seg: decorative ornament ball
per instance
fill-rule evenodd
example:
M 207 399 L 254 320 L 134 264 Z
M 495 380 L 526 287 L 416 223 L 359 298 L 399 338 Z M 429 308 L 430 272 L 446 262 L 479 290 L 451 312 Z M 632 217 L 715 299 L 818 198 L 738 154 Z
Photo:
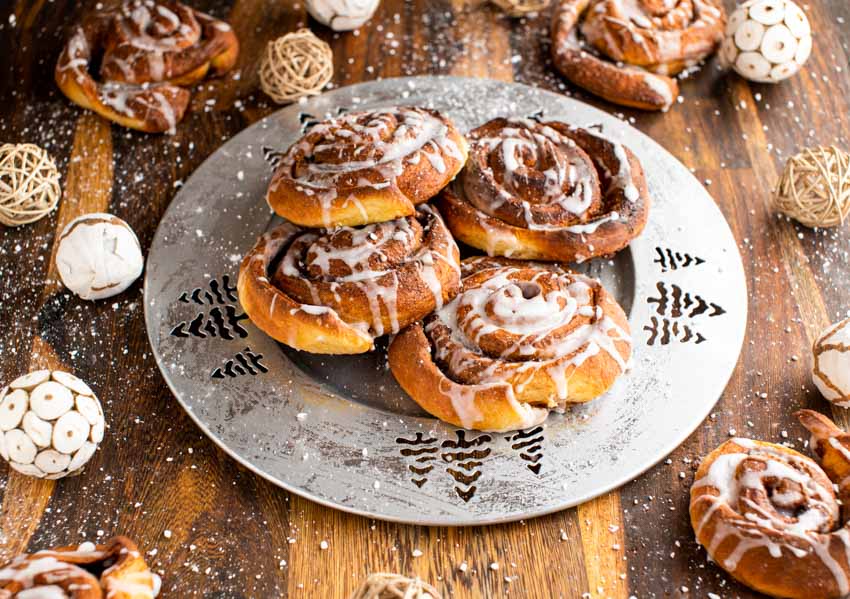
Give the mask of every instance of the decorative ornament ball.
M 544 10 L 549 4 L 551 0 L 491 0 L 491 2 L 504 11 L 509 17 L 521 17 L 526 15 Z
M 307 29 L 302 29 L 295 32 L 289 33 L 268 43 L 260 66 L 259 77 L 262 90 L 276 102 L 280 104 L 291 102 L 306 96 L 319 94 L 333 76 L 333 54 L 329 45 Z
M 91 389 L 76 376 L 61 371 L 39 370 L 16 379 L 0 392 L 0 455 L 18 472 L 38 478 L 57 479 L 78 473 L 93 455 L 104 436 L 105 422 L 101 404 Z
M 788 160 L 773 195 L 774 206 L 779 211 L 809 227 L 830 227 L 840 225 L 850 214 L 850 154 L 834 146 L 820 146 L 806 149 Z
M 59 182 L 60 177 L 55 163 L 46 151 L 34 144 L 0 144 L 0 223 L 10 227 L 35 222 L 50 213 L 59 201 L 61 190 Z
M 350 599 L 382 599 L 386 598 L 423 599 L 442 599 L 440 592 L 431 585 L 418 578 L 410 578 L 399 574 L 378 572 L 370 575 L 353 594 Z
M 61 235 L 56 255 L 56 265 L 61 278 L 66 287 L 85 300 L 96 300 L 114 296 L 128 288 L 142 273 L 144 262 L 139 242 L 134 232 L 126 222 L 110 214 L 93 213 L 76 218 L 65 227 Z
M 348 31 L 359 28 L 372 17 L 379 4 L 380 0 L 306 0 L 306 6 L 308 11 L 313 18 L 336 31 Z
M 812 34 L 809 21 L 802 9 L 791 0 L 748 0 L 737 8 L 729 17 L 720 54 L 721 60 L 727 67 L 731 67 L 744 78 L 752 81 L 766 83 L 782 81 L 796 73 L 809 57 L 812 47 Z
M 831 326 L 824 331 L 812 347 L 814 356 L 812 373 L 813 381 L 823 396 L 831 402 L 840 407 L 850 407 L 850 317 Z

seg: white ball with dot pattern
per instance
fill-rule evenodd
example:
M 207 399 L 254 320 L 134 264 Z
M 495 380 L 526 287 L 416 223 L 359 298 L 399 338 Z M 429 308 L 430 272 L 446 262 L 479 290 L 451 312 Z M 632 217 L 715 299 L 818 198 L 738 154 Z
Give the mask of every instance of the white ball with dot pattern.
M 757 82 L 779 82 L 795 74 L 808 59 L 812 48 L 812 35 L 809 21 L 802 9 L 791 0 L 748 0 L 737 8 L 731 15 L 727 23 L 724 41 L 720 53 L 721 61 L 746 79 Z
M 39 370 L 18 378 L 0 391 L 0 455 L 18 472 L 38 478 L 57 479 L 79 473 L 95 452 L 104 435 L 105 422 L 101 404 L 91 389 L 76 376 L 61 371 Z
M 850 317 L 827 328 L 820 336 L 813 346 L 813 360 L 812 375 L 813 381 L 825 399 L 840 407 L 850 408 Z

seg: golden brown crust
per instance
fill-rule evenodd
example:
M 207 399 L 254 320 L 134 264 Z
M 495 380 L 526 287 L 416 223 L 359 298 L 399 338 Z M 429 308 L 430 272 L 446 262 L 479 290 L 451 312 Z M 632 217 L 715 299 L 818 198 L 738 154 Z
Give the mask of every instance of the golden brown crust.
M 691 490 L 690 517 L 698 542 L 705 547 L 711 559 L 742 583 L 769 596 L 797 599 L 830 599 L 846 595 L 850 586 L 850 567 L 847 550 L 850 545 L 850 533 L 846 526 L 838 528 L 838 506 L 832 488 L 833 482 L 814 461 L 791 449 L 775 444 L 745 439 L 732 439 L 722 444 L 703 459 Z M 814 418 L 815 428 L 823 433 L 823 423 Z M 803 422 L 811 424 L 810 415 L 804 415 Z M 844 470 L 850 464 L 844 455 Z
M 222 74 L 234 67 L 239 51 L 238 40 L 230 25 L 176 2 L 155 2 L 151 0 L 128 0 L 117 9 L 96 13 L 74 29 L 56 64 L 55 79 L 62 92 L 75 103 L 125 127 L 148 132 L 171 131 L 182 119 L 189 101 L 189 91 L 180 86 L 190 86 L 204 78 L 210 70 L 214 74 Z M 99 82 L 88 72 L 93 55 L 102 53 Z
M 467 142 L 448 118 L 433 110 L 409 107 L 403 107 L 372 112 L 350 113 L 316 124 L 286 151 L 271 181 L 267 196 L 268 203 L 275 212 L 290 221 L 305 227 L 355 226 L 386 221 L 414 214 L 416 206 L 429 200 L 451 181 L 462 168 L 467 158 Z
M 537 123 L 525 120 L 495 119 L 470 133 L 471 146 L 469 163 L 458 183 L 444 190 L 437 202 L 448 226 L 457 239 L 488 254 L 523 259 L 569 262 L 613 254 L 625 247 L 642 232 L 647 221 L 651 202 L 647 184 L 640 161 L 628 148 L 589 131 L 557 122 Z M 535 135 L 571 143 L 582 153 L 580 157 L 570 158 L 559 152 L 557 144 L 547 144 L 556 154 L 541 163 L 535 163 L 533 155 L 515 174 L 513 189 L 497 180 L 488 184 L 492 188 L 486 193 L 478 182 L 487 179 L 485 174 L 498 171 L 501 164 L 477 164 L 479 147 L 490 139 L 506 137 L 513 129 L 522 129 Z M 563 206 L 572 201 L 566 196 L 581 192 L 580 187 L 573 187 L 547 204 L 543 193 L 532 180 L 542 177 L 541 172 L 552 171 L 548 160 L 586 167 L 589 172 L 586 187 L 598 187 L 594 191 L 598 196 L 582 214 L 573 214 Z M 505 214 L 506 207 L 513 204 L 518 215 Z M 539 222 L 521 222 L 529 214 Z M 494 135 L 480 143 L 475 140 L 486 134 Z
M 725 23 L 725 10 L 719 0 L 686 0 L 668 8 L 652 0 L 639 0 L 637 4 L 641 14 L 629 14 L 617 0 L 560 0 L 554 13 L 552 24 L 552 56 L 556 68 L 575 84 L 614 103 L 646 110 L 666 110 L 678 96 L 678 83 L 671 77 L 713 53 L 721 40 Z M 583 45 L 579 38 L 579 30 L 587 44 Z
M 153 599 L 159 591 L 159 578 L 151 572 L 136 545 L 126 537 L 119 536 L 111 539 L 104 545 L 78 546 L 67 546 L 16 557 L 0 569 L 0 596 L 5 591 L 11 597 L 24 590 L 46 587 L 59 587 L 72 599 Z
M 304 231 L 287 222 L 261 238 L 242 263 L 238 284 L 240 302 L 253 323 L 278 341 L 300 350 L 326 354 L 352 354 L 370 351 L 375 337 L 397 331 L 448 301 L 457 293 L 460 278 L 458 249 L 437 212 L 428 206 L 420 206 L 415 217 L 353 229 L 345 228 L 324 232 Z
M 513 396 L 512 390 L 509 384 L 487 386 L 470 390 L 468 385 L 460 385 L 446 376 L 435 363 L 431 355 L 430 346 L 421 323 L 413 323 L 394 338 L 388 350 L 388 359 L 393 375 L 405 392 L 430 414 L 441 420 L 460 427 L 466 426 L 453 405 L 452 397 L 467 395 L 474 404 L 469 410 L 480 415 L 472 421 L 470 428 L 491 431 L 507 431 L 525 428 L 543 421 L 549 411 L 518 403 Z
M 402 388 L 424 409 L 436 417 L 457 426 L 487 431 L 505 431 L 531 427 L 545 419 L 549 411 L 567 404 L 589 401 L 608 390 L 626 367 L 631 351 L 627 320 L 621 308 L 597 282 L 554 266 L 499 258 L 471 258 L 463 261 L 463 288 L 455 300 L 422 323 L 413 324 L 395 337 L 388 350 L 389 366 Z M 565 308 L 569 295 L 581 305 L 594 306 L 593 316 L 569 312 L 576 307 Z M 542 320 L 555 318 L 549 325 Z

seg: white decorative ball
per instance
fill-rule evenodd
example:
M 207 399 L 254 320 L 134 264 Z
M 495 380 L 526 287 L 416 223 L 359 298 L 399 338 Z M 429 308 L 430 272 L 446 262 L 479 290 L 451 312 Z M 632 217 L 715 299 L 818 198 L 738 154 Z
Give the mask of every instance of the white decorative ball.
M 359 28 L 372 17 L 379 4 L 379 0 L 306 0 L 306 7 L 311 16 L 321 23 L 337 31 L 347 31 Z
M 812 34 L 809 21 L 802 9 L 791 0 L 749 0 L 737 7 L 728 20 L 720 53 L 721 61 L 747 80 L 766 83 L 782 81 L 796 73 L 809 57 L 812 47 Z
M 56 256 L 56 265 L 61 278 L 66 287 L 85 300 L 96 300 L 114 296 L 128 288 L 142 273 L 144 262 L 139 242 L 135 234 L 126 222 L 110 214 L 93 213 L 76 218 L 66 226 L 61 234 Z
M 105 422 L 101 404 L 91 389 L 79 378 L 61 371 L 39 370 L 20 377 L 0 391 L 0 455 L 18 472 L 38 478 L 57 479 L 78 473 L 93 455 L 104 435 Z
M 828 400 L 841 407 L 850 407 L 850 317 L 827 328 L 816 341 L 813 347 L 814 356 L 812 374 L 813 381 L 823 396 Z

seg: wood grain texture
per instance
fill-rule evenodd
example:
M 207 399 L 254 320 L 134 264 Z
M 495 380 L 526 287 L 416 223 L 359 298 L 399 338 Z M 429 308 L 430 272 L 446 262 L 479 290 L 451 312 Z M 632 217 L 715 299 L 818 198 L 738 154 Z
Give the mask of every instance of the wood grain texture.
M 135 538 L 164 578 L 163 597 L 247 598 L 276 596 L 346 598 L 370 571 L 393 571 L 425 578 L 453 597 L 584 597 L 754 596 L 709 562 L 694 541 L 687 517 L 687 492 L 699 459 L 732 433 L 802 446 L 802 429 L 790 418 L 793 410 L 805 406 L 829 412 L 809 380 L 809 345 L 824 325 L 850 313 L 850 227 L 815 232 L 774 215 L 768 195 L 786 158 L 804 146 L 818 143 L 850 146 L 850 5 L 844 0 L 812 1 L 806 8 L 816 34 L 814 53 L 803 73 L 778 86 L 748 84 L 710 64 L 682 84 L 683 99 L 664 115 L 620 109 L 583 94 L 552 73 L 548 58 L 548 14 L 513 21 L 482 0 L 384 0 L 374 18 L 356 35 L 334 33 L 306 18 L 302 3 L 271 0 L 192 0 L 191 5 L 232 21 L 243 45 L 237 71 L 196 88 L 190 112 L 174 136 L 151 136 L 123 130 L 71 105 L 54 87 L 51 70 L 70 26 L 97 4 L 91 0 L 18 0 L 0 4 L 0 141 L 39 143 L 51 152 L 62 171 L 64 194 L 59 211 L 31 226 L 0 231 L 0 381 L 7 381 L 35 367 L 63 365 L 88 381 L 101 397 L 110 426 L 103 444 L 82 476 L 55 483 L 25 479 L 0 465 L 0 559 L 22 551 L 123 533 Z M 144 329 L 139 283 L 113 300 L 89 304 L 69 295 L 57 282 L 52 260 L 57 234 L 78 213 L 108 209 L 132 224 L 146 250 L 175 189 L 224 141 L 276 108 L 257 89 L 257 63 L 267 40 L 307 24 L 335 50 L 335 86 L 399 75 L 447 73 L 518 81 L 569 94 L 621 116 L 655 138 L 704 181 L 731 225 L 745 264 L 750 295 L 748 335 L 738 367 L 713 414 L 669 459 L 622 489 L 579 507 L 534 520 L 493 527 L 456 529 L 416 527 L 374 521 L 333 511 L 287 493 L 243 470 L 206 440 L 172 399 L 152 359 Z M 850 421 L 842 411 L 835 416 L 846 426 Z

